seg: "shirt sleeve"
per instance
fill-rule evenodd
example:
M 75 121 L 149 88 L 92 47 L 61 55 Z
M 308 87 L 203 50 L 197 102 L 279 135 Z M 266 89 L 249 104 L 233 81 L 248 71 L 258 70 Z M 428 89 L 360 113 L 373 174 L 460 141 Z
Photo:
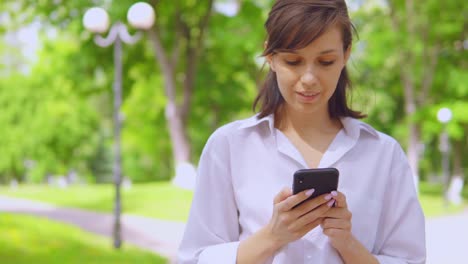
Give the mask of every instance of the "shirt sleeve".
M 414 184 L 412 171 L 405 155 L 399 144 L 397 144 L 393 157 L 391 168 L 390 180 L 385 195 L 383 212 L 381 218 L 375 246 L 373 252 L 377 252 L 375 256 L 381 264 L 421 264 L 425 263 L 426 256 L 425 239 L 425 222 L 423 213 L 418 198 Z
M 185 231 L 178 253 L 178 263 L 183 264 L 187 264 L 198 263 L 202 264 L 236 263 L 239 235 L 238 212 L 231 181 L 229 143 L 226 135 L 224 135 L 218 130 L 209 139 L 202 153 L 199 164 L 195 190 L 191 208 Z

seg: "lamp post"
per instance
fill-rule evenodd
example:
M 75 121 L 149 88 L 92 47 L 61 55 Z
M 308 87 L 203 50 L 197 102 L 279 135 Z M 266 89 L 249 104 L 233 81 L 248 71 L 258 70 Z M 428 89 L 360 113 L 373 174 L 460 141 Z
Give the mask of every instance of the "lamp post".
M 450 176 L 449 160 L 450 158 L 450 144 L 448 135 L 447 130 L 447 123 L 451 120 L 452 116 L 452 111 L 448 108 L 441 108 L 438 112 L 437 117 L 439 121 L 443 124 L 443 130 L 440 136 L 439 149 L 442 154 L 442 164 L 443 176 L 444 198 L 445 206 L 449 205 L 448 204 L 448 188 Z
M 136 43 L 141 37 L 142 33 L 139 31 L 133 36 L 129 34 L 127 28 L 124 23 L 118 21 L 111 26 L 107 37 L 103 37 L 99 34 L 106 32 L 109 26 L 109 17 L 107 13 L 104 9 L 97 7 L 93 7 L 86 12 L 83 18 L 83 23 L 86 29 L 95 34 L 94 40 L 97 45 L 103 47 L 107 47 L 114 44 L 114 52 L 113 56 L 114 62 L 114 81 L 113 85 L 114 101 L 113 117 L 114 119 L 114 161 L 113 172 L 115 189 L 113 239 L 114 248 L 120 248 L 122 243 L 121 234 L 121 223 L 120 219 L 121 213 L 121 192 L 120 194 L 122 179 L 121 142 L 121 136 L 122 116 L 120 112 L 122 100 L 122 43 L 132 44 Z M 148 4 L 143 2 L 139 2 L 132 5 L 128 11 L 127 15 L 127 19 L 132 26 L 139 30 L 147 30 L 152 27 L 155 19 L 154 9 Z

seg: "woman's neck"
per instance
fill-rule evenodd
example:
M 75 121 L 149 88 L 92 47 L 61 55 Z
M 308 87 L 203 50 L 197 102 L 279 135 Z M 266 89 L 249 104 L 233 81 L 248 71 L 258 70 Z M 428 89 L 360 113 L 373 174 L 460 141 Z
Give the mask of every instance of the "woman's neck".
M 341 122 L 337 119 L 332 119 L 328 113 L 328 109 L 320 113 L 307 114 L 301 113 L 296 112 L 289 109 L 283 108 L 279 114 L 275 121 L 280 121 L 274 123 L 278 124 L 277 128 L 281 131 L 287 134 L 293 133 L 305 138 L 309 137 L 307 135 L 314 137 L 314 136 L 326 134 L 336 134 L 342 127 Z

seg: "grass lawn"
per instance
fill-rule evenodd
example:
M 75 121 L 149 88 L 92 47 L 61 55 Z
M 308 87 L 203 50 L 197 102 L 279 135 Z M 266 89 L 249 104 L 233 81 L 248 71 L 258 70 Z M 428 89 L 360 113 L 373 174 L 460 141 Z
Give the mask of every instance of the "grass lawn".
M 27 264 L 33 263 L 38 264 L 60 264 L 64 263 L 71 264 L 80 264 L 84 263 L 91 264 L 103 264 L 110 263 L 114 264 L 133 263 L 166 263 L 165 259 L 149 252 L 144 251 L 125 245 L 121 250 L 117 251 L 112 248 L 112 242 L 108 239 L 90 234 L 70 225 L 55 222 L 40 218 L 29 216 L 2 213 L 0 219 L 0 257 L 1 263 Z
M 463 192 L 464 201 L 462 205 L 456 206 L 453 205 L 445 206 L 443 196 L 442 197 L 443 190 L 443 186 L 439 184 L 433 184 L 422 182 L 420 185 L 420 200 L 426 217 L 433 217 L 437 216 L 454 214 L 462 211 L 468 209 L 468 188 L 465 188 Z
M 169 220 L 182 221 L 186 220 L 189 212 L 192 196 L 192 192 L 178 188 L 167 182 L 160 183 L 134 184 L 131 189 L 123 190 L 122 196 L 124 213 L 135 214 Z M 111 212 L 113 207 L 114 189 L 112 185 L 98 185 L 76 186 L 70 187 L 66 189 L 62 189 L 55 187 L 27 185 L 19 187 L 15 190 L 8 187 L 0 187 L 0 195 L 25 198 L 48 202 L 59 205 L 86 209 L 98 211 Z M 445 207 L 442 197 L 442 185 L 433 185 L 423 182 L 420 186 L 420 198 L 424 212 L 427 217 L 431 217 L 455 213 L 459 212 L 468 206 L 468 189 L 464 190 L 465 203 L 461 206 L 453 206 Z
M 174 186 L 168 182 L 162 182 L 158 183 L 135 184 L 129 189 L 122 188 L 122 204 L 124 213 L 142 215 L 166 220 L 183 221 L 187 219 L 192 197 L 192 192 Z M 63 189 L 56 187 L 51 187 L 44 185 L 21 185 L 16 189 L 12 189 L 4 186 L 0 187 L 0 195 L 23 198 L 47 202 L 58 205 L 92 210 L 104 212 L 112 212 L 115 189 L 112 184 L 100 184 L 98 185 L 92 185 L 74 186 Z

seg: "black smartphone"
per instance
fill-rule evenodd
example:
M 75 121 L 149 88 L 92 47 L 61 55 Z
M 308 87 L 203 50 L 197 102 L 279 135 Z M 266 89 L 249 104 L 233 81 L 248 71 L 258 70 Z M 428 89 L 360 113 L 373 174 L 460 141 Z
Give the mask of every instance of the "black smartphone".
M 329 193 L 332 191 L 337 190 L 339 177 L 339 171 L 335 168 L 316 168 L 314 169 L 302 169 L 295 172 L 293 176 L 293 194 L 296 194 L 302 191 L 310 189 L 315 189 L 314 193 L 304 201 L 314 198 L 323 194 Z

